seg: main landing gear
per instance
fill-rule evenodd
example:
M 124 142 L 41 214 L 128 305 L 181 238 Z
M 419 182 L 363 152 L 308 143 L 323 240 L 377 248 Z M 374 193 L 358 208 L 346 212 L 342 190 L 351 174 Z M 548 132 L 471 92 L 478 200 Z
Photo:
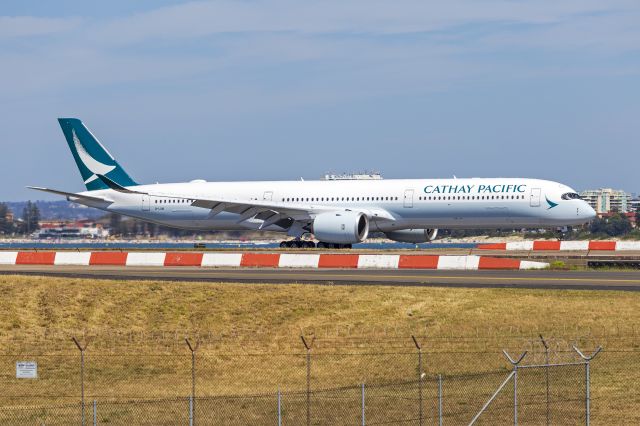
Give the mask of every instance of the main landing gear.
M 349 244 L 328 243 L 324 242 L 318 242 L 317 247 L 318 248 L 340 249 L 351 249 L 353 245 Z
M 280 248 L 315 248 L 316 244 L 312 241 L 294 240 L 291 240 L 287 241 L 282 241 L 280 244 Z
M 334 243 L 318 242 L 317 245 L 312 241 L 296 240 L 289 240 L 287 241 L 282 241 L 280 244 L 280 248 L 310 248 L 333 249 L 351 249 L 353 245 L 349 244 L 340 244 Z

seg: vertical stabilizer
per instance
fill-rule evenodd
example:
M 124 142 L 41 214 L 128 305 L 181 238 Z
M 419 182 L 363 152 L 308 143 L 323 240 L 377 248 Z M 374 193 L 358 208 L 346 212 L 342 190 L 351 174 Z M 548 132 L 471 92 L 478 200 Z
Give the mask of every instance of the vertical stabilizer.
M 107 189 L 108 187 L 97 175 L 107 176 L 112 181 L 123 187 L 134 186 L 138 185 L 124 170 L 114 158 L 94 136 L 81 120 L 73 118 L 59 118 L 58 120 L 80 172 L 86 186 L 87 190 Z

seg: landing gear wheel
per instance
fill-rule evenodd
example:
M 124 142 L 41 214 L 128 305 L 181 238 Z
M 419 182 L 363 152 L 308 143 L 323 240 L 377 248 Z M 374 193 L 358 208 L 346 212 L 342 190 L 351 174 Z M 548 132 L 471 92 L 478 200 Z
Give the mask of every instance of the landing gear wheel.
M 317 248 L 330 249 L 350 249 L 352 248 L 352 244 L 342 244 L 336 243 L 318 242 L 317 244 Z
M 286 240 L 288 241 L 284 241 L 280 242 L 279 247 L 282 248 L 315 248 L 316 244 L 312 241 L 292 240 Z

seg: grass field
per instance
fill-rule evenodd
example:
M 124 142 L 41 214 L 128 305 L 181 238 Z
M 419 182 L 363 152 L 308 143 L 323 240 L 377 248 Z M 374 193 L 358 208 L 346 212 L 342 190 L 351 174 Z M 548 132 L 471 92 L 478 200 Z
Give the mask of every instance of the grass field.
M 131 282 L 0 276 L 0 376 L 4 390 L 0 406 L 76 402 L 79 388 L 79 356 L 70 336 L 88 343 L 86 359 L 86 387 L 88 398 L 107 399 L 159 398 L 188 395 L 190 391 L 190 355 L 183 338 L 201 339 L 197 357 L 198 395 L 251 394 L 305 389 L 306 360 L 300 334 L 314 341 L 312 377 L 314 389 L 416 379 L 417 354 L 410 335 L 416 335 L 423 346 L 424 370 L 430 378 L 442 373 L 450 382 L 463 380 L 466 374 L 509 369 L 500 351 L 505 348 L 514 353 L 528 349 L 527 363 L 541 362 L 543 358 L 537 335 L 542 332 L 552 344 L 552 361 L 577 360 L 570 347 L 575 342 L 589 352 L 599 343 L 606 348 L 592 366 L 593 424 L 637 424 L 640 420 L 640 354 L 635 326 L 640 318 L 640 294 L 626 292 L 501 289 L 470 289 L 352 286 L 285 285 L 251 285 L 204 283 Z M 40 377 L 35 383 L 15 380 L 15 360 L 37 359 Z M 496 376 L 498 381 L 481 386 L 470 382 L 464 388 L 478 395 L 493 391 L 501 376 Z

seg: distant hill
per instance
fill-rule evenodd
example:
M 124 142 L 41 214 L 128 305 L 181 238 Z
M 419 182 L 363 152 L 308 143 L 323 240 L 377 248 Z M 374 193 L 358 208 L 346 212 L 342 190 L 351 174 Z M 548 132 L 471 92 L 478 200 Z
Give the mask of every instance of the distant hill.
M 64 219 L 74 220 L 85 219 L 97 219 L 105 215 L 106 212 L 96 209 L 68 202 L 64 200 L 58 201 L 35 201 L 41 213 L 41 219 L 45 220 Z M 27 202 L 25 201 L 20 201 L 16 202 L 4 202 L 14 214 L 16 218 L 21 217 L 23 209 Z

